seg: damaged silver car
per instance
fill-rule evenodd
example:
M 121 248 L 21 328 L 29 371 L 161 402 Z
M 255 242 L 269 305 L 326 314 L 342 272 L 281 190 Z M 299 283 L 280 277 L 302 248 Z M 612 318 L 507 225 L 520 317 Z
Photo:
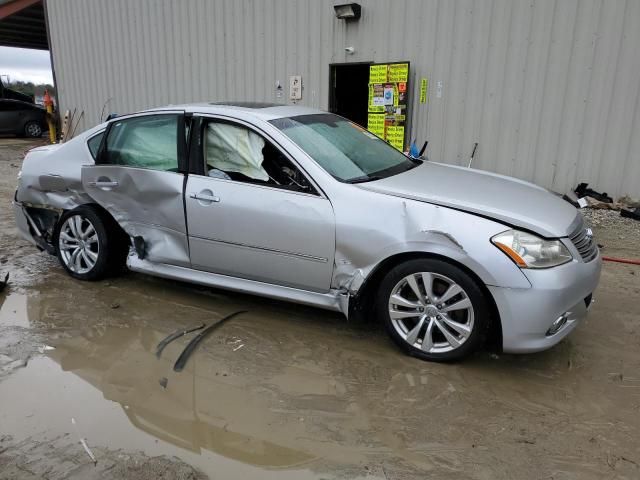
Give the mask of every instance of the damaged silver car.
M 532 352 L 549 348 L 570 333 L 586 314 L 602 270 L 599 251 L 578 210 L 543 188 L 496 174 L 409 158 L 362 128 L 338 116 L 307 108 L 261 104 L 203 104 L 167 107 L 115 118 L 82 134 L 67 143 L 36 148 L 26 154 L 14 202 L 17 225 L 23 236 L 40 248 L 58 256 L 63 268 L 76 279 L 95 280 L 128 269 L 138 272 L 331 309 L 349 316 L 379 317 L 393 340 L 409 354 L 428 360 L 460 359 L 490 340 L 507 352 Z

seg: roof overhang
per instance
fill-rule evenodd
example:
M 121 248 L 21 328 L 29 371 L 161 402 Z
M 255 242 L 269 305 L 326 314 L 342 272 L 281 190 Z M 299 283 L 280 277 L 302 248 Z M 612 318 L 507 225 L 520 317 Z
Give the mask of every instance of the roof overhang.
M 45 16 L 43 0 L 0 0 L 0 46 L 47 50 L 49 49 L 47 36 Z

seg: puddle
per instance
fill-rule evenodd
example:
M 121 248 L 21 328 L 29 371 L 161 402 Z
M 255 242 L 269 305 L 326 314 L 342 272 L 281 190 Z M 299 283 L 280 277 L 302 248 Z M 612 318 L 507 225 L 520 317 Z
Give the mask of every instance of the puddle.
M 19 293 L 11 293 L 5 297 L 3 302 L 0 305 L 0 328 L 10 326 L 29 328 L 29 319 L 27 309 L 27 296 Z M 0 297 L 0 301 L 2 301 L 2 297 Z
M 327 438 L 314 439 L 314 430 L 318 428 L 313 412 L 327 411 L 336 406 L 345 409 L 348 402 L 332 400 L 332 394 L 345 391 L 344 387 L 338 388 L 331 372 L 303 359 L 300 346 L 286 337 L 334 325 L 300 323 L 298 328 L 283 336 L 276 333 L 288 324 L 272 314 L 279 306 L 262 306 L 263 314 L 244 314 L 211 335 L 189 360 L 183 373 L 174 373 L 173 364 L 192 336 L 181 338 L 167 345 L 159 360 L 155 354 L 156 345 L 172 331 L 188 325 L 211 322 L 238 307 L 222 295 L 211 308 L 211 297 L 195 294 L 191 305 L 171 301 L 173 294 L 165 291 L 166 283 L 140 293 L 135 315 L 129 305 L 115 304 L 115 295 L 121 294 L 121 287 L 97 290 L 91 285 L 61 298 L 45 289 L 29 296 L 11 294 L 2 305 L 2 326 L 44 326 L 43 340 L 48 345 L 23 368 L 0 381 L 0 428 L 2 435 L 11 435 L 15 441 L 56 438 L 63 434 L 77 435 L 70 419 L 75 418 L 78 428 L 91 446 L 142 452 L 149 456 L 175 456 L 214 478 L 326 478 L 326 471 L 337 472 L 367 458 L 362 451 L 340 452 L 340 445 L 327 443 Z M 296 371 L 289 372 L 281 362 L 291 354 L 298 357 Z M 290 402 L 296 398 L 308 407 L 304 412 Z M 269 359 L 256 369 L 256 353 Z M 294 349 L 280 350 L 284 338 Z M 159 380 L 167 378 L 166 388 Z M 349 479 L 359 475 L 350 471 Z M 184 317 L 177 323 L 180 311 Z
M 124 383 L 110 385 L 105 393 L 81 377 L 91 378 L 90 368 L 82 368 L 75 374 L 65 373 L 52 358 L 42 357 L 32 360 L 28 368 L 16 373 L 0 384 L 0 395 L 3 405 L 0 415 L 1 433 L 11 435 L 18 441 L 29 437 L 43 440 L 65 434 L 77 435 L 70 419 L 75 418 L 78 430 L 91 447 L 100 446 L 131 451 L 142 451 L 149 456 L 175 456 L 196 467 L 213 478 L 287 478 L 314 479 L 319 477 L 311 471 L 295 466 L 313 459 L 309 455 L 214 425 L 208 425 L 206 419 L 201 419 L 192 397 L 187 400 L 191 403 L 190 409 L 178 399 L 179 395 L 147 392 L 139 398 L 127 394 L 133 387 Z M 287 471 L 269 471 L 253 465 L 287 468 Z M 117 402 L 118 398 L 128 402 Z
M 0 308 L 0 329 L 17 337 L 15 343 L 37 342 L 54 350 L 37 350 L 27 365 L 0 379 L 0 435 L 45 441 L 68 433 L 69 450 L 83 456 L 70 418 L 75 418 L 80 432 L 91 447 L 143 452 L 149 456 L 174 456 L 214 478 L 306 479 L 329 478 L 536 478 L 537 465 L 546 465 L 543 473 L 601 479 L 613 458 L 599 456 L 607 447 L 619 458 L 639 458 L 633 449 L 640 429 L 637 412 L 637 349 L 616 343 L 611 322 L 598 322 L 602 303 L 594 305 L 594 318 L 573 336 L 582 345 L 579 350 L 570 340 L 543 354 L 514 357 L 481 355 L 456 365 L 429 364 L 402 355 L 383 334 L 349 324 L 329 313 L 246 296 L 190 288 L 180 284 L 133 275 L 103 283 L 78 283 L 54 272 L 54 280 L 41 287 L 32 287 L 26 296 L 11 292 Z M 211 322 L 237 310 L 249 310 L 212 333 L 198 348 L 181 373 L 173 372 L 174 363 L 192 336 L 179 338 L 165 348 L 160 359 L 155 356 L 156 345 L 173 331 Z M 618 469 L 632 469 L 634 464 L 619 459 Z

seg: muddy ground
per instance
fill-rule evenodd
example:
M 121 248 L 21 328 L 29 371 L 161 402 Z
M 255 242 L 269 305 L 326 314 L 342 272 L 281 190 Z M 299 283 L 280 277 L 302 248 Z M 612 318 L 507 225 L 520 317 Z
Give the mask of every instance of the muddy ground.
M 333 313 L 132 274 L 96 283 L 77 282 L 66 275 L 56 261 L 18 238 L 10 204 L 26 141 L 0 139 L 0 274 L 11 271 L 11 285 L 0 297 L 0 479 L 156 479 L 244 478 L 279 479 L 359 478 L 364 479 L 640 479 L 640 268 L 606 263 L 591 315 L 568 339 L 549 351 L 527 356 L 494 355 L 486 351 L 453 366 L 427 363 L 403 356 L 380 331 L 365 324 L 349 324 Z M 236 310 L 248 310 L 207 338 L 182 373 L 174 373 L 171 366 L 187 341 L 181 339 L 169 345 L 157 360 L 155 345 L 173 330 L 215 320 Z M 640 257 L 639 239 L 594 226 L 609 255 Z M 78 439 L 83 438 L 97 461 L 96 465 Z

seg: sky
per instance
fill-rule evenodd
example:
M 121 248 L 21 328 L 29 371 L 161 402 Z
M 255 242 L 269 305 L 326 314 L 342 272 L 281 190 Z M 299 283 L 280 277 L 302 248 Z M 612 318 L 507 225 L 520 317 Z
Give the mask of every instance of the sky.
M 51 84 L 53 83 L 49 53 L 48 51 L 26 49 L 7 47 L 0 47 L 0 73 L 4 84 L 7 80 L 6 74 L 9 76 L 11 81 L 30 81 L 36 84 L 46 83 Z

